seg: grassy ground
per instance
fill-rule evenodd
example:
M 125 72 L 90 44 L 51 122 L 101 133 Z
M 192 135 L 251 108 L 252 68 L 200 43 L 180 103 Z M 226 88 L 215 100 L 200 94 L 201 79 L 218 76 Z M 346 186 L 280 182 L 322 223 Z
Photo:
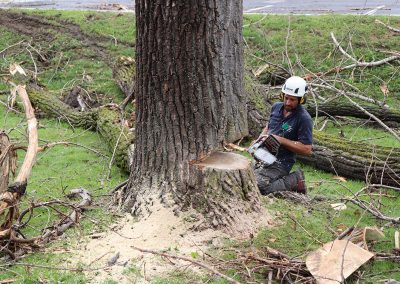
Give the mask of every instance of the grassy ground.
M 57 96 L 65 94 L 78 85 L 86 89 L 89 93 L 102 94 L 110 101 L 120 102 L 123 96 L 112 78 L 111 67 L 114 59 L 121 55 L 134 56 L 134 16 L 129 14 L 32 10 L 26 13 L 44 18 L 46 22 L 56 26 L 78 25 L 81 34 L 86 34 L 85 41 L 64 29 L 62 33 L 53 32 L 42 38 L 23 35 L 5 27 L 0 27 L 0 51 L 23 40 L 47 58 L 47 62 L 40 63 L 34 50 L 25 45 L 17 45 L 4 52 L 0 61 L 0 90 L 8 90 L 9 86 L 5 83 L 10 63 L 18 62 L 33 75 L 36 62 L 38 80 Z M 333 32 L 338 40 L 358 59 L 368 61 L 381 59 L 387 56 L 383 51 L 398 49 L 398 38 L 385 28 L 374 23 L 375 17 L 343 16 L 275 16 L 251 15 L 244 19 L 245 54 L 247 68 L 256 69 L 268 61 L 293 69 L 300 75 L 329 70 L 339 62 L 346 65 L 341 54 L 334 49 L 329 33 Z M 78 187 L 83 187 L 94 193 L 96 206 L 86 214 L 81 224 L 47 247 L 24 258 L 23 263 L 53 267 L 68 264 L 68 258 L 61 253 L 71 244 L 79 242 L 79 236 L 104 228 L 113 220 L 109 213 L 103 209 L 109 200 L 107 190 L 128 177 L 113 166 L 109 180 L 108 177 L 109 151 L 95 132 L 72 128 L 67 124 L 52 120 L 40 119 L 39 136 L 42 144 L 52 141 L 66 140 L 84 145 L 102 153 L 106 158 L 79 146 L 57 146 L 39 155 L 30 179 L 25 204 L 33 200 L 40 201 L 63 197 L 67 190 Z M 249 247 L 260 248 L 267 245 L 293 256 L 303 255 L 336 237 L 336 233 L 351 225 L 384 227 L 385 238 L 372 246 L 373 251 L 391 252 L 393 245 L 394 227 L 375 219 L 359 208 L 350 204 L 345 211 L 333 211 L 329 204 L 323 203 L 309 207 L 281 199 L 265 198 L 265 206 L 276 214 L 277 222 L 275 228 L 262 230 L 252 241 L 236 242 L 227 242 L 226 247 L 245 249 Z M 390 105 L 397 106 L 400 99 L 400 79 L 398 62 L 374 68 L 340 73 L 341 78 L 357 86 L 365 95 L 382 99 L 381 85 L 384 81 L 390 91 L 386 100 Z M 7 267 L 0 261 L 0 280 L 12 278 L 18 283 L 37 283 L 43 280 L 53 283 L 82 283 L 86 281 L 83 273 L 20 265 Z M 311 195 L 319 194 L 337 198 L 348 196 L 366 185 L 360 181 L 340 181 L 331 174 L 298 163 L 294 166 L 304 168 Z M 335 125 L 330 123 L 325 130 L 333 135 L 343 131 L 350 140 L 400 147 L 400 142 L 394 139 L 386 131 L 345 124 Z M 391 262 L 372 262 L 362 267 L 362 283 L 374 283 L 382 279 L 400 279 L 398 264 Z M 25 141 L 23 136 L 25 123 L 22 115 L 12 113 L 1 107 L 1 128 L 9 132 L 14 141 Z M 400 216 L 399 192 L 387 190 L 389 197 L 365 198 L 379 205 L 382 212 L 393 217 Z M 225 283 L 223 281 L 180 272 L 156 279 L 153 283 L 190 283 L 196 280 L 211 283 Z M 28 236 L 38 235 L 45 224 L 49 224 L 59 217 L 46 211 L 38 211 L 26 232 Z M 400 18 L 378 18 L 394 26 L 400 27 Z M 133 266 L 125 271 L 135 279 L 142 276 Z M 212 253 L 228 259 L 236 255 L 216 250 Z M 228 269 L 225 273 L 238 278 L 236 271 Z M 8 99 L 3 94 L 0 100 L 4 102 Z M 27 49 L 34 53 L 34 62 Z M 20 152 L 20 160 L 24 153 Z

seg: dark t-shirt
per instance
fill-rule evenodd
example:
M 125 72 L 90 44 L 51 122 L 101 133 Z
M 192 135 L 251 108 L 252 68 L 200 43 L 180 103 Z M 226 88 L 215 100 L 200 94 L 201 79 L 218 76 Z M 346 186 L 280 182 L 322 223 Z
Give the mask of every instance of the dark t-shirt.
M 306 145 L 312 145 L 312 133 L 313 125 L 311 117 L 307 111 L 299 104 L 291 114 L 285 118 L 283 114 L 283 102 L 279 102 L 272 105 L 271 113 L 268 125 L 268 134 L 273 134 L 295 141 L 299 141 Z M 296 154 L 288 150 L 284 147 L 280 147 L 277 157 L 278 160 L 289 173 L 296 160 Z

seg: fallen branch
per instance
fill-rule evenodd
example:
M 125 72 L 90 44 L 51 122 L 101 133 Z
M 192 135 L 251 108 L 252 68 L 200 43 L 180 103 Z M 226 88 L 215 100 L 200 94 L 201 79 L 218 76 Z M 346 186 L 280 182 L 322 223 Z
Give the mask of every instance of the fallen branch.
M 394 137 L 400 141 L 400 137 L 399 136 L 394 130 L 389 127 L 381 120 L 375 115 L 369 112 L 363 107 L 351 99 L 349 94 L 333 86 L 329 86 L 316 84 L 313 84 L 313 86 L 323 87 L 329 89 L 338 93 L 347 98 L 350 103 L 355 106 L 362 112 L 377 122 L 385 129 L 389 131 Z
M 391 217 L 387 216 L 382 213 L 377 209 L 376 208 L 372 208 L 366 205 L 364 201 L 357 199 L 359 198 L 355 199 L 344 198 L 343 200 L 348 201 L 356 205 L 365 210 L 374 216 L 378 219 L 391 222 L 391 223 L 396 224 L 394 225 L 400 224 L 400 217 Z
M 16 86 L 16 91 L 19 95 L 22 101 L 25 110 L 28 127 L 28 140 L 29 142 L 24 161 L 13 184 L 8 186 L 7 191 L 0 195 L 0 217 L 5 215 L 5 219 L 3 223 L 0 227 L 0 239 L 10 237 L 10 229 L 14 220 L 18 217 L 18 204 L 21 197 L 25 192 L 27 181 L 34 163 L 36 157 L 38 146 L 37 119 L 36 120 L 32 106 L 24 86 Z
M 395 28 L 388 25 L 377 19 L 376 18 L 375 23 L 376 23 L 380 24 L 384 26 L 390 30 L 396 32 L 396 33 L 400 33 L 400 29 Z
M 354 62 L 355 63 L 344 67 L 338 67 L 334 68 L 337 72 L 340 71 L 350 69 L 357 67 L 372 67 L 381 65 L 395 60 L 400 59 L 400 55 L 395 55 L 378 61 L 368 62 L 359 61 L 350 55 L 345 51 L 343 49 L 338 42 L 335 37 L 333 33 L 331 31 L 331 37 L 335 45 L 339 50 L 341 53 Z
M 44 233 L 40 238 L 40 243 L 46 243 L 52 238 L 56 237 L 60 235 L 73 225 L 77 223 L 79 219 L 80 214 L 85 207 L 91 204 L 91 198 L 90 193 L 86 190 L 82 188 L 72 189 L 68 197 L 72 197 L 78 195 L 83 199 L 76 207 L 71 214 L 60 221 L 58 225 L 53 226 L 51 229 L 47 229 Z
M 219 272 L 213 268 L 207 265 L 194 260 L 186 257 L 180 256 L 176 256 L 161 252 L 157 252 L 152 250 L 142 249 L 135 246 L 129 246 L 132 248 L 144 253 L 149 253 L 167 258 L 168 260 L 169 258 L 176 259 L 186 261 L 196 265 L 197 266 L 204 268 L 208 270 L 214 274 L 230 282 L 231 283 L 240 284 L 240 282 L 239 282 L 234 279 Z
M 387 261 L 400 262 L 400 255 L 397 255 L 389 253 L 376 253 L 375 257 L 374 259 L 382 261 Z
M 382 107 L 388 108 L 389 106 L 387 105 L 383 102 L 367 97 L 357 93 L 347 92 L 344 91 L 332 86 L 323 84 L 311 83 L 310 82 L 310 86 L 314 87 L 318 87 L 332 91 L 337 93 L 341 95 L 345 94 L 350 97 L 352 97 L 371 103 L 375 104 Z

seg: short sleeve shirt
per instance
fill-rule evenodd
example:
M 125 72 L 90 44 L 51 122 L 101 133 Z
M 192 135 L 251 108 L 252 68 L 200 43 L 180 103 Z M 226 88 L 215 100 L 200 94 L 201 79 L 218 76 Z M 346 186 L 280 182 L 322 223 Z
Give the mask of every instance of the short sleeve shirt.
M 268 134 L 274 134 L 294 141 L 298 141 L 306 145 L 312 145 L 312 132 L 313 126 L 311 117 L 308 112 L 304 109 L 302 105 L 298 105 L 287 117 L 284 117 L 283 110 L 283 102 L 279 102 L 272 105 L 271 113 L 268 125 Z M 279 151 L 277 155 L 277 159 L 287 171 L 289 173 L 296 160 L 296 154 L 288 150 L 284 147 L 280 147 Z

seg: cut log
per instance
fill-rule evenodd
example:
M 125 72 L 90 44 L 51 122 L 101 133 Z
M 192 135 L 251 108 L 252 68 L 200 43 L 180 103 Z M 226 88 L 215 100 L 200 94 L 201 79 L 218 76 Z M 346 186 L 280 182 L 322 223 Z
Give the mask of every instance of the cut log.
M 400 187 L 400 148 L 376 146 L 370 144 L 353 142 L 343 138 L 338 137 L 314 130 L 313 151 L 312 156 L 298 156 L 299 160 L 314 167 L 348 178 L 363 180 L 370 183 L 388 185 Z

